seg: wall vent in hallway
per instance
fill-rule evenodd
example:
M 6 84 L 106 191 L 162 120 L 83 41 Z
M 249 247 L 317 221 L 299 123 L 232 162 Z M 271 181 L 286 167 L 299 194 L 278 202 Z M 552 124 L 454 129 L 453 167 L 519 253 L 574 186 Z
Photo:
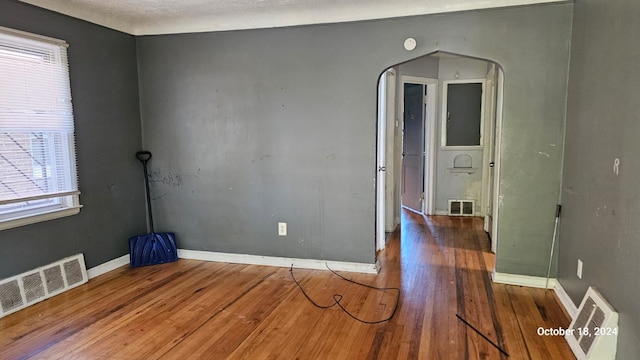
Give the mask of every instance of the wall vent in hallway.
M 53 263 L 4 280 L 0 280 L 0 317 L 4 316 L 51 297 L 70 289 L 86 283 L 88 280 L 83 254 L 78 254 Z
M 449 216 L 473 216 L 475 207 L 475 200 L 449 200 L 448 213 Z
M 580 305 L 577 315 L 571 324 L 568 333 L 564 336 L 578 360 L 591 359 L 606 360 L 610 359 L 615 360 L 618 329 L 617 327 L 618 315 L 609 304 L 595 288 L 589 287 Z

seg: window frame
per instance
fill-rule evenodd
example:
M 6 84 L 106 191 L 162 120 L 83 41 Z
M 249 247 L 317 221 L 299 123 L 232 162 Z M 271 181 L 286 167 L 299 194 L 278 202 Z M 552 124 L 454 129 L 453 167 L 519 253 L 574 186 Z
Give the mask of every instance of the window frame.
M 468 79 L 446 80 L 443 81 L 442 91 L 441 126 L 441 139 L 440 150 L 446 150 L 462 151 L 467 150 L 482 150 L 484 147 L 485 109 L 486 79 L 478 78 L 480 79 Z M 482 88 L 481 98 L 480 119 L 480 130 L 479 145 L 469 145 L 465 146 L 453 145 L 447 145 L 447 109 L 448 105 L 447 101 L 448 93 L 448 84 L 469 84 L 475 84 L 480 83 Z
M 76 158 L 73 107 L 68 97 L 69 109 L 64 125 L 60 127 L 53 126 L 47 129 L 29 126 L 17 125 L 18 131 L 12 124 L 11 115 L 9 115 L 9 125 L 0 127 L 0 135 L 5 134 L 13 139 L 13 133 L 29 133 L 30 140 L 28 146 L 31 159 L 31 181 L 52 181 L 56 182 L 60 175 L 58 172 L 49 173 L 51 159 L 55 157 L 54 163 L 58 163 L 67 184 L 63 188 L 55 186 L 52 188 L 47 186 L 43 193 L 31 196 L 27 193 L 18 194 L 19 190 L 15 190 L 16 197 L 6 197 L 0 200 L 0 206 L 17 205 L 15 210 L 4 210 L 0 215 L 0 231 L 3 230 L 79 214 L 82 207 L 80 203 L 78 185 L 77 162 Z M 63 79 L 63 87 L 57 89 L 65 89 L 71 92 L 70 75 L 68 70 L 69 62 L 65 52 L 68 45 L 65 41 L 0 26 L 0 36 L 4 45 L 0 44 L 0 50 L 3 46 L 6 52 L 13 52 L 13 44 L 16 39 L 27 48 L 31 46 L 43 49 L 47 48 L 56 48 L 60 55 L 60 66 L 65 68 L 61 70 L 65 73 L 54 71 L 59 78 Z M 38 146 L 46 147 L 43 157 L 47 159 L 44 164 L 40 164 L 42 173 L 39 178 L 33 162 L 39 162 L 33 155 L 34 150 L 34 134 L 42 134 L 51 133 L 47 140 Z M 7 114 L 14 109 L 30 109 L 30 107 L 20 108 L 7 107 L 3 113 Z M 63 157 L 56 157 L 57 150 L 61 153 Z M 10 176 L 15 172 L 9 171 Z

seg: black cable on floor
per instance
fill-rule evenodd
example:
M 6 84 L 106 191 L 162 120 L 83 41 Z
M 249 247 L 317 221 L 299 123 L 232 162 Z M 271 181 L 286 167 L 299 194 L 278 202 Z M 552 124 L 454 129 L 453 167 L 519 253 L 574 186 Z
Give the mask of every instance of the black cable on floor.
M 337 276 L 346 281 L 355 284 L 372 289 L 383 291 L 392 290 L 397 291 L 397 296 L 394 308 L 390 316 L 384 319 L 375 321 L 369 321 L 358 318 L 346 309 L 340 302 L 343 298 L 343 294 L 333 294 L 333 303 L 326 305 L 321 305 L 315 302 L 306 292 L 302 286 L 297 280 L 294 275 L 293 269 L 293 265 L 292 263 L 290 270 L 291 277 L 306 298 L 316 307 L 323 309 L 328 309 L 336 305 L 345 313 L 352 318 L 359 322 L 367 324 L 379 324 L 391 320 L 394 316 L 398 308 L 400 295 L 401 292 L 399 288 L 391 287 L 393 288 L 377 287 L 355 281 L 347 278 L 337 273 L 326 264 L 327 269 Z
M 508 357 L 509 357 L 509 354 L 494 342 L 481 332 L 463 318 L 458 314 L 456 314 L 456 317 L 482 337 L 502 353 Z

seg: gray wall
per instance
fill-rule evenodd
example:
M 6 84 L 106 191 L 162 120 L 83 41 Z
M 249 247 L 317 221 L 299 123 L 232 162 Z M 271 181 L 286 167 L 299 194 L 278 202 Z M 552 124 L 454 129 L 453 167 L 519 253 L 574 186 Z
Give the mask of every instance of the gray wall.
M 640 30 L 640 3 L 635 0 L 583 0 L 575 2 L 575 8 L 570 67 L 562 200 L 563 205 L 559 246 L 558 279 L 577 306 L 580 302 L 588 286 L 595 286 L 620 314 L 617 360 L 640 359 L 640 246 L 639 195 L 640 163 L 637 158 L 640 153 L 640 103 L 637 98 L 640 91 L 640 50 L 638 46 Z M 577 259 L 584 263 L 582 280 L 576 278 Z M 621 160 L 618 176 L 613 171 L 615 158 Z
M 495 60 L 506 71 L 501 184 L 502 198 L 497 269 L 502 272 L 544 276 L 553 228 L 555 207 L 559 189 L 572 4 L 555 4 L 344 24 L 261 30 L 142 37 L 137 39 L 143 142 L 155 155 L 153 189 L 158 226 L 163 230 L 175 230 L 182 248 L 192 249 L 373 263 L 374 259 L 376 93 L 378 76 L 385 68 L 438 50 Z M 411 53 L 401 48 L 405 37 L 416 37 L 419 46 Z M 289 223 L 289 237 L 278 237 L 276 231 L 279 220 Z
M 398 66 L 400 75 L 420 77 L 435 79 L 439 78 L 438 77 L 439 67 L 439 58 L 430 56 L 424 56 L 407 62 L 402 64 Z M 398 87 L 401 83 L 401 78 L 398 78 Z M 398 112 L 401 117 L 402 110 L 401 108 Z M 398 99 L 398 105 L 400 102 Z
M 12 0 L 2 0 L 0 4 L 0 25 L 65 40 L 69 43 L 68 53 L 76 130 L 80 200 L 84 206 L 78 215 L 12 229 L 0 231 L 0 279 L 32 269 L 80 252 L 84 253 L 88 268 L 92 267 L 128 253 L 127 237 L 146 232 L 145 221 L 144 192 L 141 167 L 133 155 L 141 146 L 141 134 L 138 97 L 135 41 L 134 37 Z

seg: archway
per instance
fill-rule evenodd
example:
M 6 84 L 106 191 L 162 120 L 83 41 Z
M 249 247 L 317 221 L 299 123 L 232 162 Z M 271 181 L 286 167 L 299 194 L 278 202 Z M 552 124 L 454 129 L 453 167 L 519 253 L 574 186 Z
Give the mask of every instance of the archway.
M 499 64 L 491 60 L 437 51 L 390 67 L 381 74 L 378 89 L 378 133 L 383 135 L 384 139 L 378 138 L 378 185 L 384 183 L 384 192 L 378 187 L 376 211 L 377 250 L 384 246 L 382 230 L 387 234 L 400 224 L 400 211 L 404 207 L 426 215 L 466 215 L 483 217 L 485 230 L 491 238 L 492 250 L 496 252 L 498 213 L 497 209 L 498 177 L 500 169 L 499 152 L 502 115 L 502 97 L 503 71 Z M 447 143 L 447 133 L 452 125 L 451 112 L 447 108 L 447 101 L 455 94 L 448 89 L 466 84 L 478 84 L 481 103 L 478 113 L 480 117 L 474 126 L 477 130 L 477 143 Z M 412 138 L 420 143 L 422 171 L 417 173 L 409 171 L 406 141 Z M 412 113 L 405 105 L 405 88 L 408 84 L 424 96 L 421 107 L 422 111 Z M 452 214 L 451 204 L 471 204 L 472 212 Z M 416 127 L 407 122 L 418 113 L 422 126 L 418 127 L 419 136 L 406 130 L 415 131 Z M 463 167 L 453 161 L 461 156 L 470 159 Z M 380 169 L 384 169 L 384 182 L 380 181 Z M 421 176 L 419 180 L 406 178 L 409 176 Z M 420 199 L 406 199 L 417 194 Z M 458 128 L 467 126 L 463 123 Z

